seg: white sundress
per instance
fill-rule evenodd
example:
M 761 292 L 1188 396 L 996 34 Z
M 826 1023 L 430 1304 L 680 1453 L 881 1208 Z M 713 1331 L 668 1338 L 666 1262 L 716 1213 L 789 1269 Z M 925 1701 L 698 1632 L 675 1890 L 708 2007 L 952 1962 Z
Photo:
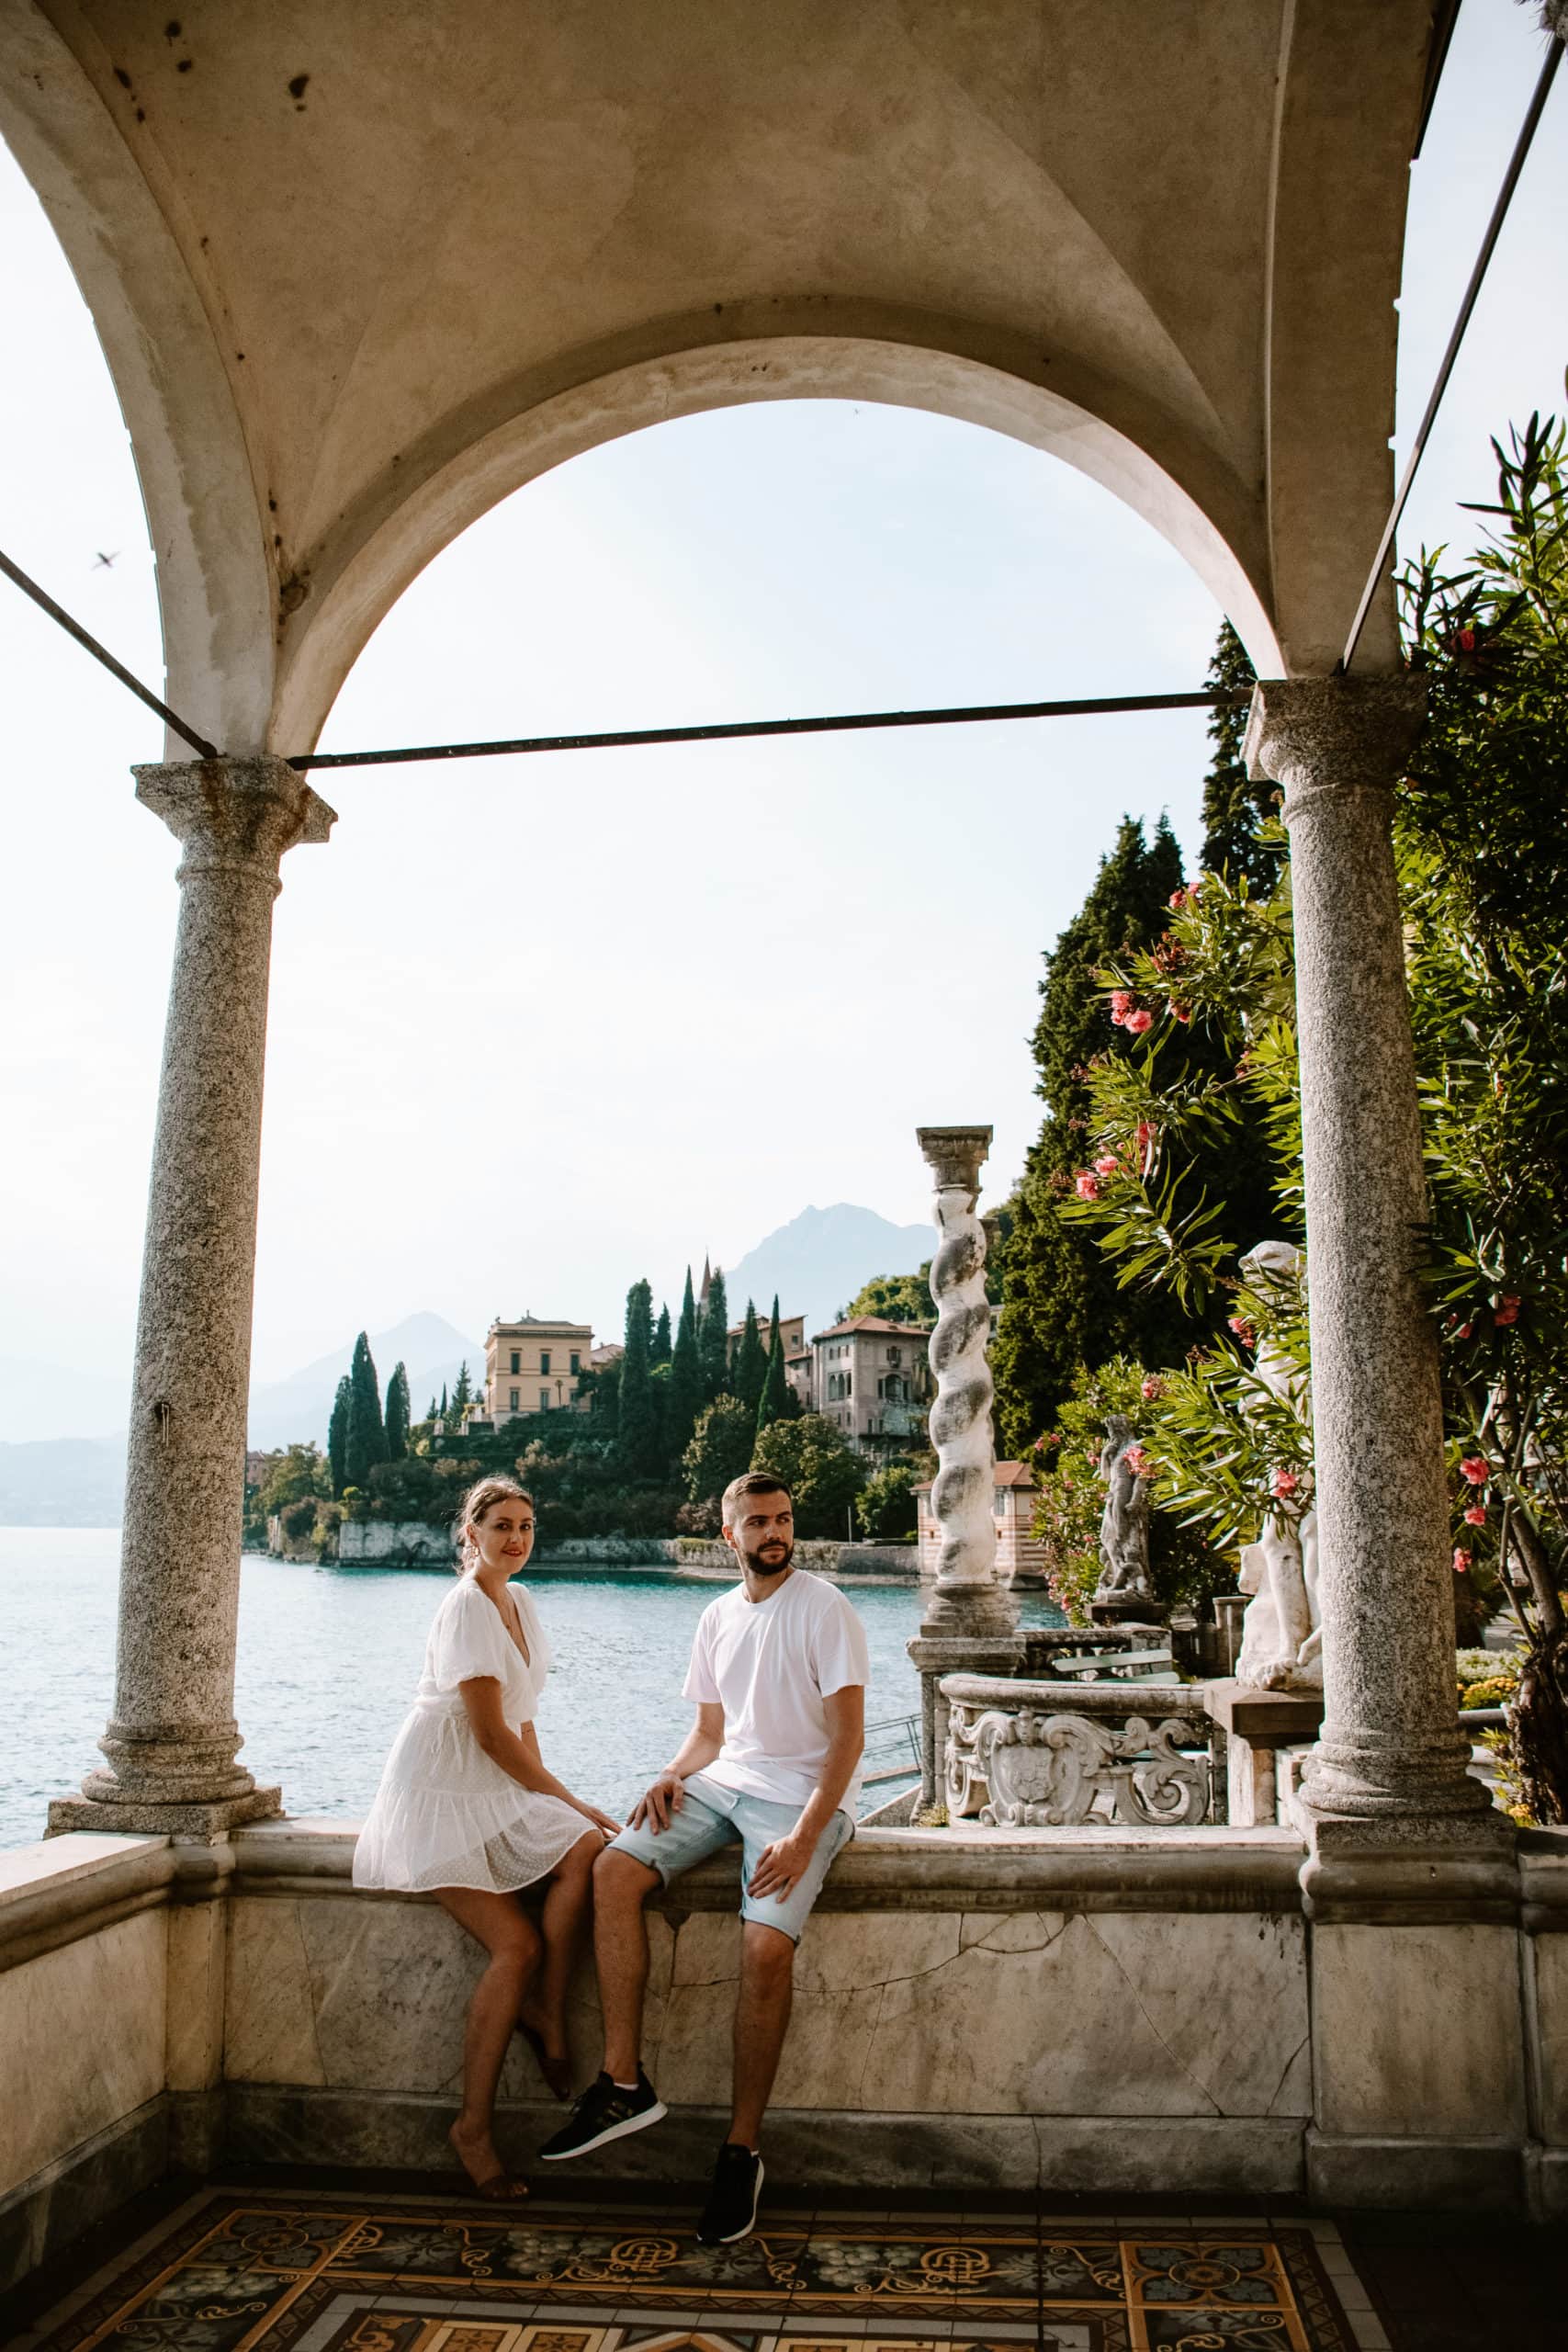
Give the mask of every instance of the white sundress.
M 375 1799 L 358 1838 L 352 1872 L 355 1885 L 418 1893 L 453 1887 L 511 1893 L 536 1882 L 553 1869 L 590 1826 L 581 1813 L 547 1792 L 527 1791 L 484 1752 L 470 1724 L 458 1686 L 466 1679 L 487 1676 L 501 1681 L 503 1718 L 514 1726 L 533 1720 L 551 1658 L 534 1601 L 522 1586 L 511 1585 L 529 1657 L 525 1662 L 495 1606 L 467 1573 L 445 1597 L 432 1624 L 415 1702 L 394 1740 Z

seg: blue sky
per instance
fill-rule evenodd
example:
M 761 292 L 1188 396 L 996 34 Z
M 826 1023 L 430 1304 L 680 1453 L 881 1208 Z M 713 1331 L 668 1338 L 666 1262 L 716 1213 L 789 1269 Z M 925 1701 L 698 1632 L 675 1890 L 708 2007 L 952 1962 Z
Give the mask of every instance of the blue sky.
M 809 1201 L 859 1200 L 904 1223 L 926 1214 L 918 1123 L 992 1121 L 992 1194 L 1010 1183 L 1037 1120 L 1028 1051 L 1042 953 L 1079 901 L 1121 812 L 1169 816 L 1190 853 L 1206 748 L 1201 714 L 341 774 L 322 782 L 341 816 L 332 846 L 291 854 L 276 919 L 255 1333 L 257 1374 L 278 1376 L 353 1332 L 428 1306 L 471 1331 L 525 1305 L 615 1328 L 632 1278 L 673 1291 L 687 1257 L 733 1260 Z M 766 405 L 675 423 L 592 452 L 506 501 L 429 567 L 382 627 L 339 698 L 322 748 L 848 708 L 1188 687 L 1201 684 L 1219 613 L 1177 556 L 1109 494 L 1038 452 L 948 420 L 863 404 Z M 130 798 L 130 763 L 159 755 L 158 725 L 6 588 L 0 620 L 10 739 L 0 951 L 0 1077 L 14 1148 L 0 1165 L 0 1351 L 111 1371 L 129 1363 L 175 897 L 175 843 Z M 0 378 L 0 541 L 148 679 L 160 675 L 152 564 L 123 428 L 86 314 L 30 192 L 0 150 L 0 226 L 11 346 L 29 358 Z M 1404 545 L 1469 533 L 1454 502 L 1489 493 L 1485 436 L 1510 416 L 1562 404 L 1568 152 L 1556 92 L 1410 511 Z M 1531 16 L 1506 0 L 1467 0 L 1413 197 L 1403 317 L 1401 435 L 1418 415 L 1541 55 Z

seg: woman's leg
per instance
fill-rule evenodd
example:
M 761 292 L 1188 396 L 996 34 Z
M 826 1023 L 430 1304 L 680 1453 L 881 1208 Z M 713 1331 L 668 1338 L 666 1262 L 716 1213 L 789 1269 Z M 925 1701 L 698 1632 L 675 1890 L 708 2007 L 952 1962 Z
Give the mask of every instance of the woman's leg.
M 538 1976 L 522 2007 L 525 2019 L 539 2035 L 550 2058 L 560 2064 L 567 2056 L 566 2006 L 570 1976 L 592 1895 L 593 1864 L 605 1844 L 602 1833 L 593 1828 L 577 1841 L 550 1875 L 542 1912 L 544 1955 Z
M 481 1890 L 446 1889 L 438 1891 L 438 1900 L 464 1929 L 483 1946 L 491 1958 L 470 1998 L 465 2028 L 462 2109 L 449 2134 L 452 2145 L 476 2185 L 481 2186 L 503 2174 L 492 2140 L 495 2091 L 525 1989 L 538 1963 L 541 1939 L 514 1896 Z

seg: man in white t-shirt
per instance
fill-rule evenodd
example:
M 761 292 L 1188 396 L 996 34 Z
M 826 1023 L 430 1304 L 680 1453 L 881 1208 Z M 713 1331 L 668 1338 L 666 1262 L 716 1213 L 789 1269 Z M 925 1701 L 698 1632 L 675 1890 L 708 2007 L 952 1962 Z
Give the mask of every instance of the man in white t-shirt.
M 742 2239 L 753 2227 L 763 2173 L 757 2143 L 790 2015 L 794 1950 L 833 1858 L 852 1835 L 863 1741 L 868 1650 L 856 1611 L 830 1583 L 794 1566 L 794 1513 L 787 1487 L 758 1471 L 732 1481 L 723 1498 L 723 1532 L 741 1567 L 741 1582 L 710 1604 L 699 1622 L 682 1694 L 696 1703 L 696 1722 L 675 1758 L 634 1807 L 630 1825 L 604 1849 L 595 1867 L 595 1948 L 605 2034 L 604 2067 L 540 2157 L 565 2161 L 659 2120 L 666 2111 L 640 2065 L 642 2010 L 649 1959 L 642 1905 L 653 1889 L 728 1843 L 742 1844 L 742 1956 L 735 2024 L 732 2120 L 697 2235 L 706 2245 Z

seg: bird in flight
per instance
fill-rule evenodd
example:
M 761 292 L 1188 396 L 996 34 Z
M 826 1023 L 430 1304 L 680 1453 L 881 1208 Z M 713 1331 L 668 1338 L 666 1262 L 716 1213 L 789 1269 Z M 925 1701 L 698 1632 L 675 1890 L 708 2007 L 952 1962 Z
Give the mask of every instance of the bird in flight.
M 96 554 L 96 560 L 92 568 L 111 569 L 118 558 L 118 550 L 107 553 L 99 550 Z

